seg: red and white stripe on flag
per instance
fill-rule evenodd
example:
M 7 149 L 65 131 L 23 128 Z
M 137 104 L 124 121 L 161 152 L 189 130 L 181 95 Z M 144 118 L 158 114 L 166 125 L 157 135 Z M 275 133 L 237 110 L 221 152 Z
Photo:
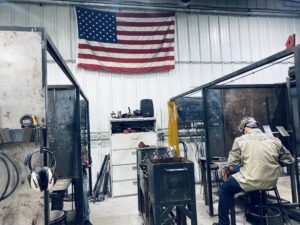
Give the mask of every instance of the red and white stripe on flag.
M 78 51 L 77 66 L 83 68 L 116 72 L 131 73 L 150 72 L 166 70 L 170 70 L 175 68 L 174 50 L 175 13 L 115 13 L 92 10 L 87 10 L 87 13 L 81 9 L 76 8 L 77 14 L 78 32 L 86 32 L 78 35 Z M 99 17 L 96 15 L 89 17 L 89 13 L 98 13 L 103 13 Z M 116 28 L 116 41 L 113 31 Z M 104 21 L 104 19 L 110 18 L 111 15 L 112 20 L 108 20 Z M 94 26 L 94 28 L 86 28 L 86 26 Z M 111 22 L 115 17 L 115 23 Z M 107 18 L 105 13 L 109 13 Z M 90 23 L 89 19 L 93 20 Z

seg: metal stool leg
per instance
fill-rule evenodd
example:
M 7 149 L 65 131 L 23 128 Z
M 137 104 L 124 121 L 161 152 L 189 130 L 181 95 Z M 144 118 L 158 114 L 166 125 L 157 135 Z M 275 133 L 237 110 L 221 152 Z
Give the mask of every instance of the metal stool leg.
M 197 215 L 196 208 L 196 204 L 194 204 L 196 203 L 192 204 L 188 207 L 190 207 L 191 214 L 192 212 L 191 225 L 197 225 Z
M 268 202 L 266 201 L 268 201 L 266 191 L 262 191 L 261 195 L 262 195 L 263 215 L 265 217 L 264 220 L 264 224 L 269 225 L 268 212 L 268 205 L 267 207 Z
M 287 214 L 283 206 L 283 204 L 280 197 L 277 187 L 275 187 L 274 191 L 277 202 L 279 206 L 283 221 L 283 223 L 287 222 L 292 225 L 292 223 Z

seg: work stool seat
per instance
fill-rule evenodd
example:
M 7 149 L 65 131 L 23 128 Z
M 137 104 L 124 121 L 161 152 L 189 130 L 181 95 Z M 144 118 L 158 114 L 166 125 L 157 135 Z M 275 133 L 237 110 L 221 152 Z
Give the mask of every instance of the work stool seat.
M 269 224 L 269 219 L 282 217 L 283 222 L 287 221 L 290 222 L 290 221 L 287 215 L 284 210 L 283 206 L 277 187 L 275 187 L 270 189 L 264 190 L 259 190 L 251 192 L 247 192 L 247 194 L 254 193 L 255 193 L 255 195 L 258 199 L 255 200 L 259 201 L 255 204 L 251 206 L 246 208 L 245 213 L 245 220 L 247 216 L 248 217 L 256 218 L 257 222 L 259 221 L 259 224 Z M 269 192 L 274 192 L 275 195 L 275 199 L 274 197 L 269 195 Z

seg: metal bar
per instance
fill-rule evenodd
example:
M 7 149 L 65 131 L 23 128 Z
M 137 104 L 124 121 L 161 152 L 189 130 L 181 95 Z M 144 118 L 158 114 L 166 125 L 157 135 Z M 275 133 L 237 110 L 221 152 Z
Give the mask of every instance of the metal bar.
M 188 8 L 183 8 L 176 4 L 151 4 L 143 3 L 135 1 L 136 2 L 120 3 L 116 4 L 116 3 L 94 1 L 90 2 L 78 1 L 46 0 L 13 0 L 10 2 L 19 3 L 46 4 L 55 5 L 85 6 L 96 7 L 112 8 L 121 9 L 119 8 L 126 9 L 155 10 L 164 11 L 171 11 L 193 13 L 221 14 L 232 15 L 236 15 L 259 16 L 263 16 L 292 17 L 299 16 L 299 10 L 292 10 L 268 9 L 252 9 L 237 7 L 232 8 L 224 7 L 219 7 L 200 5 L 191 4 Z
M 205 205 L 208 205 L 208 200 L 207 185 L 207 181 L 205 165 L 206 164 L 206 160 L 202 160 L 201 158 L 201 184 L 203 187 L 203 193 L 204 197 Z
M 295 151 L 296 151 L 294 142 L 296 141 L 296 136 L 294 126 L 293 111 L 292 106 L 292 102 L 291 97 L 292 99 L 291 92 L 291 83 L 289 78 L 287 78 L 286 81 L 287 90 L 288 106 L 289 106 L 287 110 L 288 110 L 288 116 L 290 119 L 290 121 L 288 121 L 289 125 L 290 128 L 291 126 L 292 131 L 291 135 L 289 139 L 291 148 L 291 153 L 294 157 L 295 155 Z M 298 186 L 297 179 L 295 176 L 299 177 L 297 170 L 298 170 L 297 167 L 299 166 L 291 166 L 288 171 L 291 175 L 290 176 L 291 186 L 292 200 L 293 203 L 297 202 L 299 198 L 297 198 L 296 186 Z M 296 185 L 295 182 L 295 177 L 296 179 Z
M 87 106 L 87 119 L 86 117 L 87 121 L 87 125 L 88 139 L 88 156 L 90 160 L 91 158 L 91 148 L 90 131 L 90 126 L 89 109 L 89 101 L 86 102 Z M 92 168 L 90 165 L 88 169 L 89 177 L 89 192 L 91 196 L 93 192 L 92 191 Z
M 263 125 L 263 129 L 266 135 L 269 135 L 267 136 L 273 137 L 274 136 L 272 131 L 269 125 Z
M 230 89 L 235 88 L 235 89 L 252 88 L 284 88 L 287 86 L 283 83 L 277 83 L 275 84 L 234 84 L 220 85 L 216 85 L 212 88 L 217 89 Z
M 206 153 L 206 167 L 207 185 L 209 210 L 209 214 L 212 218 L 214 216 L 213 201 L 212 192 L 212 188 L 211 171 L 210 166 L 211 162 L 211 158 L 209 148 L 208 143 L 207 141 L 205 142 L 206 148 L 205 147 Z M 208 140 L 208 127 L 207 123 L 204 123 L 204 128 L 206 139 L 207 140 Z M 203 98 L 203 102 L 204 106 L 205 104 L 208 100 L 206 98 L 206 92 L 204 89 Z M 204 108 L 204 121 L 207 121 L 207 111 L 205 107 Z
M 298 44 L 296 47 L 284 50 L 268 57 L 263 59 L 248 66 L 242 68 L 227 75 L 221 77 L 217 79 L 205 84 L 190 90 L 171 98 L 170 100 L 173 101 L 177 99 L 188 95 L 204 89 L 220 83 L 240 75 L 265 65 L 293 54 L 296 48 L 300 48 Z
M 48 89 L 53 89 L 68 90 L 73 90 L 75 88 L 74 85 L 48 85 L 48 87 L 47 85 Z
M 290 136 L 283 126 L 276 126 L 276 127 L 280 134 L 284 137 L 289 137 Z
M 84 92 L 82 90 L 79 84 L 72 73 L 68 67 L 65 63 L 62 57 L 53 43 L 51 39 L 48 34 L 45 34 L 46 38 L 47 49 L 49 53 L 53 58 L 61 69 L 71 82 L 74 85 L 79 88 L 80 95 L 87 101 L 88 101 L 88 99 Z
M 83 177 L 82 160 L 81 155 L 82 157 L 81 150 L 81 140 L 80 119 L 80 89 L 76 87 L 76 96 L 75 117 L 75 127 L 74 125 L 76 139 L 77 141 L 77 145 L 76 149 L 77 153 L 78 177 L 75 182 L 75 198 L 76 216 L 78 225 L 82 225 L 84 224 L 83 211 Z
M 45 106 L 46 112 L 48 106 L 47 101 L 48 101 L 47 88 L 45 88 L 47 85 L 47 50 L 43 44 L 42 49 L 42 87 L 44 88 L 45 96 Z M 49 191 L 47 190 L 45 191 L 44 192 L 44 224 L 47 225 L 50 223 L 50 214 L 49 195 Z M 47 138 L 47 131 L 46 127 L 42 127 L 40 131 L 41 135 L 42 143 L 42 148 L 46 148 L 48 147 Z M 39 28 L 37 29 L 41 34 L 42 42 L 45 43 L 46 39 L 46 33 L 44 28 Z M 47 154 L 48 153 L 44 152 L 43 157 L 43 162 L 44 166 L 48 167 L 48 159 Z M 45 122 L 46 124 L 47 119 L 47 114 L 45 113 L 44 118 L 45 116 Z M 48 124 L 42 125 L 44 126 Z
M 98 195 L 100 191 L 100 183 L 105 172 L 106 164 L 108 160 L 108 155 L 105 155 L 104 159 L 101 166 L 100 171 L 97 175 L 97 178 L 93 191 L 93 193 L 94 200 L 95 202 L 98 197 Z
M 42 33 L 42 37 L 46 34 L 45 29 L 46 28 L 40 27 L 25 27 L 9 26 L 0 26 L 0 30 L 3 31 L 15 31 L 32 32 L 40 32 Z
M 175 61 L 175 64 L 210 64 L 208 65 L 215 64 L 219 65 L 222 64 L 251 64 L 255 62 L 256 61 L 219 61 L 211 60 L 207 61 L 201 60 L 196 61 L 194 60 L 188 61 L 179 60 Z M 76 63 L 76 59 L 65 59 L 63 60 L 67 63 Z M 279 64 L 288 64 L 293 65 L 293 63 L 288 61 L 286 62 L 282 62 Z M 50 59 L 46 61 L 48 62 L 46 63 L 55 63 L 55 61 Z
M 296 82 L 297 96 L 298 114 L 298 118 L 300 118 L 300 60 L 300 48 L 298 44 L 295 48 L 294 54 L 295 72 Z M 295 176 L 297 188 L 297 191 L 298 203 L 300 203 L 300 196 L 299 192 L 300 188 L 299 174 L 298 163 L 298 158 L 297 153 L 298 155 L 297 149 L 300 148 L 300 144 L 297 140 L 297 136 L 296 132 L 293 132 L 294 136 L 294 140 L 296 145 L 294 147 L 294 156 L 295 160 L 294 164 L 295 168 L 295 172 L 296 176 Z M 299 128 L 300 124 L 296 124 L 298 125 Z M 295 124 L 293 127 L 295 128 Z
M 47 167 L 48 165 L 48 159 L 47 154 L 45 151 L 43 152 L 44 147 L 45 148 L 47 148 L 47 130 L 45 126 L 43 126 L 40 130 L 40 151 L 41 155 L 43 153 L 43 163 L 44 167 Z M 50 219 L 49 212 L 50 214 L 49 199 L 49 191 L 45 190 L 47 191 L 44 191 L 44 219 L 45 225 L 47 225 L 50 223 Z

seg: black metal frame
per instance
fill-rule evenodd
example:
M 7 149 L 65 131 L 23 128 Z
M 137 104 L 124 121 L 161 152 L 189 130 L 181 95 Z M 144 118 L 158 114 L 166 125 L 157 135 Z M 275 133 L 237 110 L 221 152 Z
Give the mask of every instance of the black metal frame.
M 78 99 L 76 109 L 77 115 L 76 115 L 78 123 L 76 124 L 76 128 L 77 140 L 78 140 L 77 144 L 79 147 L 80 151 L 78 151 L 78 165 L 80 165 L 80 169 L 81 173 L 80 172 L 78 178 L 75 182 L 75 189 L 77 189 L 77 193 L 81 196 L 75 196 L 76 211 L 76 215 L 77 221 L 79 224 L 83 224 L 83 189 L 82 174 L 81 157 L 80 122 L 80 96 L 84 97 L 83 98 L 87 103 L 87 108 L 89 108 L 89 101 L 87 97 L 83 91 L 75 78 L 73 74 L 68 67 L 60 54 L 47 33 L 45 33 L 46 39 L 47 49 L 49 53 L 64 73 L 75 87 L 76 89 L 76 98 Z M 90 127 L 88 123 L 88 135 L 90 132 Z M 91 179 L 91 169 L 89 169 L 90 177 Z M 90 142 L 89 140 L 89 153 L 90 151 Z
M 294 60 L 296 83 L 296 87 L 298 95 L 297 94 L 298 109 L 300 109 L 300 44 L 292 48 L 287 49 L 265 58 L 259 61 L 240 69 L 236 71 L 221 77 L 215 80 L 173 97 L 169 100 L 175 101 L 173 100 L 195 93 L 199 91 L 203 91 L 203 96 L 205 91 L 210 87 L 214 87 L 222 82 L 227 81 L 231 79 L 251 71 L 285 58 L 292 55 L 294 56 Z M 291 149 L 293 154 L 295 158 L 294 169 L 295 171 L 296 187 L 293 187 L 293 189 L 297 190 L 297 202 L 299 206 L 300 200 L 300 196 L 299 192 L 300 188 L 298 166 L 297 153 L 296 149 L 300 148 L 300 141 L 298 141 L 300 136 L 300 132 L 293 132 L 294 136 L 293 140 L 295 141 L 294 147 L 295 148 Z M 210 151 L 207 147 L 207 140 L 206 142 L 206 165 L 207 171 L 206 175 L 208 180 L 209 214 L 210 216 L 214 216 L 213 203 L 212 194 L 211 173 L 210 168 L 211 158 Z M 205 132 L 207 129 L 207 123 L 203 123 L 205 124 Z M 298 110 L 298 116 L 300 119 L 300 110 Z M 206 121 L 206 115 L 204 115 L 204 121 Z M 295 128 L 295 120 L 293 125 Z M 206 131 L 205 137 L 208 133 Z M 290 185 L 295 185 L 293 183 Z M 226 85 L 221 86 L 225 87 Z M 299 126 L 300 124 L 296 124 Z
M 47 51 L 49 53 L 63 72 L 75 87 L 76 89 L 76 97 L 79 99 L 81 95 L 87 103 L 87 108 L 89 108 L 89 101 L 73 74 L 68 67 L 50 37 L 46 32 L 45 28 L 41 27 L 20 27 L 4 26 L 0 26 L 0 31 L 9 31 L 32 32 L 37 32 L 41 34 L 41 38 L 43 43 L 41 51 L 42 63 L 42 86 L 45 90 L 46 95 L 45 98 L 45 108 L 47 108 Z M 44 195 L 44 203 L 45 225 L 49 225 L 49 192 L 45 190 Z M 77 214 L 77 224 L 83 224 L 83 214 L 82 205 L 83 207 L 82 197 L 79 196 L 78 200 L 79 210 L 82 212 Z M 76 184 L 81 193 L 83 192 L 82 177 L 82 173 L 80 173 L 78 179 L 77 184 Z M 77 139 L 78 139 L 77 145 L 79 146 L 79 149 L 81 149 L 80 136 L 80 123 L 76 128 L 78 135 Z M 48 164 L 46 156 L 44 154 L 44 167 Z M 78 154 L 80 162 L 77 162 L 81 164 L 81 150 Z M 90 124 L 88 124 L 88 135 L 90 135 Z M 77 116 L 78 121 L 80 121 L 80 112 Z M 80 108 L 78 100 L 78 113 Z M 89 144 L 89 151 L 90 149 L 90 142 Z M 91 179 L 89 182 L 92 183 Z M 42 141 L 41 142 L 42 147 Z

